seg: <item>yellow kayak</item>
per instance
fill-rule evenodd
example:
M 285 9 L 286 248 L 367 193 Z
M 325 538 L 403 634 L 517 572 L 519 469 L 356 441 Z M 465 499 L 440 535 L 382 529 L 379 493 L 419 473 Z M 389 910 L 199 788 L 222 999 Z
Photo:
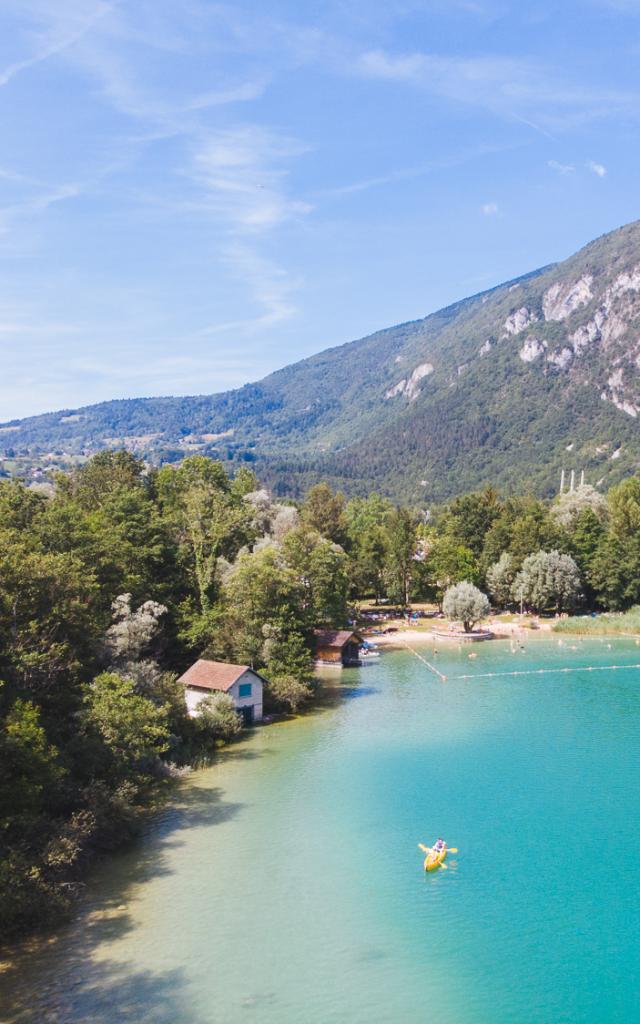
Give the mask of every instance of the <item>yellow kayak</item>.
M 445 860 L 447 852 L 447 849 L 445 845 L 441 850 L 437 851 L 432 850 L 427 856 L 424 861 L 424 867 L 427 872 L 432 871 L 439 867 Z
M 437 850 L 433 847 L 428 847 L 419 842 L 418 846 L 426 855 L 424 862 L 424 867 L 425 871 L 429 872 L 434 870 L 441 866 L 446 870 L 445 859 L 448 852 L 458 853 L 456 848 L 449 847 L 445 844 L 441 849 Z

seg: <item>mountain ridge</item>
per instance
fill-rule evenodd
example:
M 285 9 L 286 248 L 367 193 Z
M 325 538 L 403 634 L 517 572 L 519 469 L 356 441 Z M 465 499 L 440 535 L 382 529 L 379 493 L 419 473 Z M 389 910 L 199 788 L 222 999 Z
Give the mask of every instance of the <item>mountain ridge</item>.
M 55 451 L 82 457 L 103 447 L 126 446 L 154 462 L 173 461 L 195 451 L 233 462 L 253 462 L 277 494 L 298 494 L 320 474 L 352 494 L 375 488 L 402 500 L 435 501 L 491 482 L 508 491 L 526 486 L 539 493 L 552 493 L 562 468 L 584 469 L 592 483 L 608 484 L 640 466 L 640 225 L 638 221 L 594 239 L 574 255 L 458 301 L 423 318 L 388 327 L 355 341 L 327 349 L 235 390 L 209 395 L 115 400 L 8 422 L 0 427 L 0 451 L 55 460 Z

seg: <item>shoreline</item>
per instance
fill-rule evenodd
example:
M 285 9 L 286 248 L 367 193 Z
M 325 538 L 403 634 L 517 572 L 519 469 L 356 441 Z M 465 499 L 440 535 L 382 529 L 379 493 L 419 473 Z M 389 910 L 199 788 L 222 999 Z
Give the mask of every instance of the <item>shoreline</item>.
M 379 647 L 390 648 L 396 646 L 406 646 L 408 642 L 420 645 L 430 644 L 435 645 L 441 642 L 445 644 L 468 643 L 468 639 L 456 634 L 447 635 L 444 629 L 437 633 L 433 630 L 416 627 L 399 627 L 396 632 L 377 635 L 365 634 L 365 638 Z M 535 638 L 535 634 L 542 632 L 547 640 L 553 632 L 553 623 L 541 623 L 537 629 L 533 629 L 520 623 L 495 621 L 489 620 L 486 624 L 486 629 L 491 631 L 492 637 L 483 637 L 481 642 L 496 640 L 505 640 L 515 636 L 521 639 L 523 635 L 530 639 Z

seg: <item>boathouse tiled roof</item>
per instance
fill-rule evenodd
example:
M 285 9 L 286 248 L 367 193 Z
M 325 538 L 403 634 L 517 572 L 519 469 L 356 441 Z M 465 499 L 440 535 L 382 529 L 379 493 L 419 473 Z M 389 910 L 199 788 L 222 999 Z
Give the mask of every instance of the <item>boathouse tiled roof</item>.
M 254 671 L 248 666 L 212 661 L 204 659 L 198 659 L 178 680 L 185 686 L 227 692 L 240 677 L 247 671 Z

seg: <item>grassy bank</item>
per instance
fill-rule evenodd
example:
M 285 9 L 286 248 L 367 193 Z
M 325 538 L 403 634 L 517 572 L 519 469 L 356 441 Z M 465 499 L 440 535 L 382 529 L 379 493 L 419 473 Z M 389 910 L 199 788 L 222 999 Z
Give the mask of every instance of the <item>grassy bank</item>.
M 559 621 L 554 627 L 554 632 L 588 635 L 613 635 L 636 634 L 640 637 L 640 606 L 635 606 L 625 613 L 603 613 L 596 616 L 583 615 L 570 617 Z

